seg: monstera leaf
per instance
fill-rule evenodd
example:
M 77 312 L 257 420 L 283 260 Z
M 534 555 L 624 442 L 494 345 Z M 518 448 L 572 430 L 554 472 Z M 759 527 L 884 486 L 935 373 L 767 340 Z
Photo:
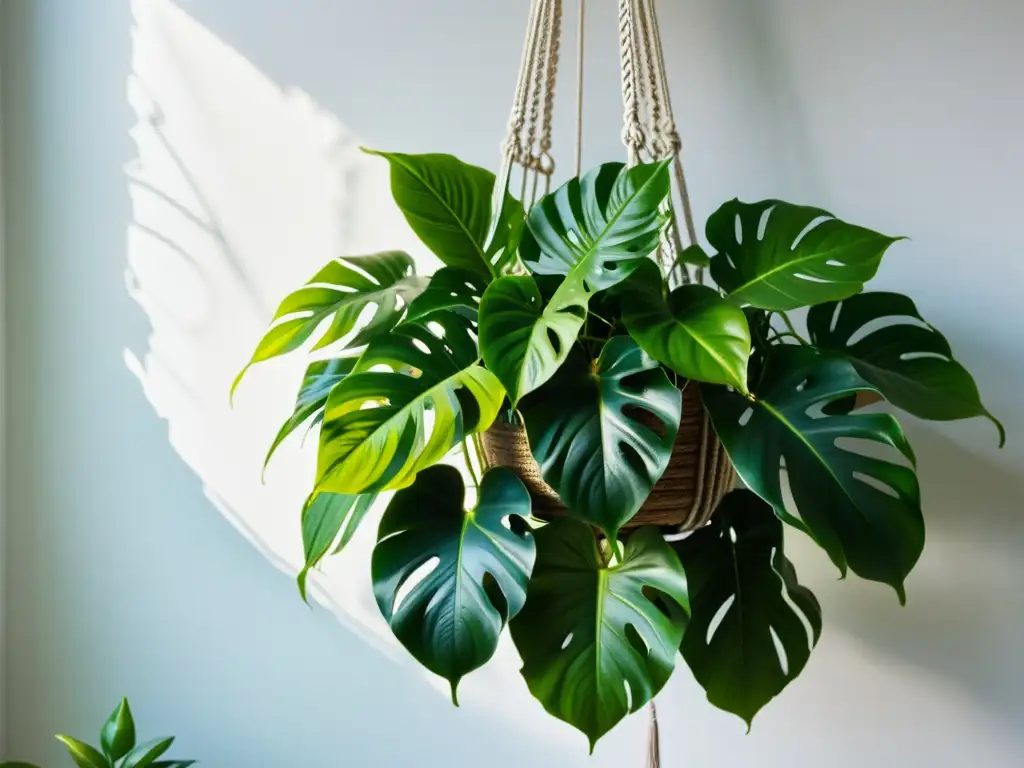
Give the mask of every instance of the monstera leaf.
M 351 539 L 375 501 L 377 494 L 348 495 L 324 492 L 311 494 L 302 509 L 301 524 L 305 563 L 297 577 L 297 584 L 303 600 L 307 600 L 306 587 L 309 571 L 318 566 L 331 549 L 336 553 L 340 552 Z
M 635 515 L 668 464 L 681 416 L 681 394 L 655 362 L 628 336 L 616 336 L 606 343 L 594 370 L 582 350 L 576 350 L 548 384 L 522 403 L 521 409 L 532 451 L 546 482 L 554 488 L 571 514 L 600 528 L 613 539 L 622 525 Z
M 454 313 L 437 313 L 425 324 L 405 324 L 368 344 L 355 371 L 334 387 L 328 399 L 320 436 L 317 491 L 351 494 L 401 488 L 411 483 L 419 471 L 437 462 L 466 436 L 489 428 L 505 395 L 499 382 L 492 373 L 479 365 L 475 340 L 470 332 L 470 321 Z
M 742 717 L 749 726 L 755 714 L 802 671 L 821 632 L 821 609 L 813 593 L 798 584 L 794 567 L 784 554 L 782 525 L 767 503 L 748 490 L 734 490 L 722 501 L 709 525 L 673 544 L 687 575 L 691 612 L 690 621 L 681 644 L 682 655 L 713 705 Z
M 490 244 L 486 242 L 491 222 L 491 197 L 495 182 L 495 176 L 487 170 L 464 163 L 451 155 L 441 154 L 414 155 L 366 150 L 387 160 L 391 169 L 391 188 L 394 199 L 415 234 L 444 264 L 472 272 L 489 281 L 514 254 L 517 240 L 521 233 L 524 216 L 521 204 L 508 196 Z
M 747 367 L 751 344 L 750 331 L 742 309 L 710 288 L 700 285 L 685 285 L 674 290 L 665 298 L 664 283 L 657 265 L 648 260 L 639 265 L 629 279 L 622 284 L 623 320 L 629 333 L 650 356 L 688 379 L 730 385 L 741 391 L 747 391 Z
M 483 476 L 475 509 L 464 510 L 464 484 L 457 468 L 442 465 L 423 470 L 411 487 L 397 492 L 383 515 L 372 559 L 372 576 L 377 604 L 398 639 L 422 665 L 450 681 L 453 701 L 457 704 L 457 686 L 462 677 L 486 663 L 492 656 L 505 623 L 522 609 L 535 557 L 534 539 L 525 523 L 532 507 L 527 489 L 509 468 L 493 467 Z M 408 579 L 434 559 L 437 564 L 400 600 L 399 595 Z
M 358 355 L 314 362 L 307 367 L 296 401 L 293 412 L 279 430 L 267 454 L 264 464 L 264 470 L 281 443 L 297 428 L 309 420 L 313 426 L 321 419 L 331 389 L 353 370 L 358 360 Z
M 719 252 L 711 260 L 711 274 L 715 281 L 735 302 L 773 311 L 781 311 L 849 297 L 862 290 L 865 282 L 873 277 L 887 248 L 897 240 L 839 220 L 823 210 L 772 200 L 749 204 L 734 200 L 725 204 L 708 219 L 706 231 L 708 240 Z
M 423 292 L 410 303 L 406 319 L 411 322 L 419 321 L 438 311 L 453 310 L 476 322 L 481 298 L 488 284 L 477 273 L 454 267 L 444 267 L 436 272 Z
M 308 340 L 326 319 L 333 318 L 329 328 L 313 348 L 320 349 L 338 341 L 355 329 L 357 321 L 365 308 L 374 304 L 375 314 L 347 344 L 349 348 L 363 345 L 375 335 L 389 331 L 401 318 L 405 307 L 426 285 L 427 279 L 416 277 L 412 260 L 406 253 L 394 251 L 364 256 L 347 257 L 331 262 L 319 271 L 307 284 L 284 299 L 275 314 L 272 325 L 258 345 L 250 361 L 239 374 L 232 386 L 232 394 L 248 368 L 255 364 L 295 350 Z
M 949 344 L 942 334 L 924 321 L 911 298 L 896 293 L 876 292 L 858 294 L 842 301 L 813 306 L 809 311 L 807 322 L 812 342 L 819 348 L 842 355 L 850 360 L 860 375 L 878 389 L 890 403 L 920 418 L 941 421 L 984 416 L 990 419 L 999 430 L 1000 446 L 1005 440 L 1004 428 L 982 404 L 977 387 L 970 373 L 953 358 Z
M 772 505 L 779 517 L 806 527 L 844 574 L 848 567 L 861 577 L 890 584 L 905 603 L 903 582 L 920 555 L 925 538 L 917 475 L 904 463 L 913 463 L 913 452 L 894 416 L 883 413 L 829 413 L 826 406 L 860 392 L 878 392 L 860 377 L 848 361 L 817 353 L 811 347 L 777 346 L 769 354 L 759 385 L 751 400 L 724 388 L 702 387 L 702 397 L 717 432 L 745 485 Z M 800 520 L 796 521 L 787 513 L 780 475 L 784 470 Z M 896 456 L 886 458 L 856 452 L 862 442 Z
M 561 518 L 536 531 L 537 558 L 523 611 L 510 623 L 512 638 L 523 660 L 522 672 L 531 692 L 549 712 L 587 734 L 591 746 L 625 716 L 640 709 L 663 687 L 673 670 L 688 615 L 686 578 L 675 553 L 654 528 L 642 528 L 630 537 L 621 563 L 607 565 L 599 553 L 591 528 L 569 518 Z

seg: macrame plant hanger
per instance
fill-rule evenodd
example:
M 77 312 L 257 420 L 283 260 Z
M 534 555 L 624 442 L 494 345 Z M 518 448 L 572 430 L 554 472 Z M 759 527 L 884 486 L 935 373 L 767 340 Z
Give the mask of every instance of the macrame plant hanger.
M 622 137 L 629 166 L 671 158 L 674 186 L 668 204 L 673 215 L 656 257 L 671 284 L 677 285 L 704 280 L 702 267 L 691 274 L 682 257 L 685 249 L 698 243 L 681 157 L 681 145 L 670 98 L 655 0 L 618 0 L 621 90 L 624 107 Z M 502 147 L 502 169 L 495 187 L 495 212 L 500 210 L 505 190 L 518 195 L 528 211 L 542 195 L 550 192 L 556 165 L 552 152 L 552 120 L 561 45 L 563 0 L 532 0 L 508 133 Z M 578 32 L 576 56 L 576 118 L 575 175 L 580 176 L 581 168 L 586 0 L 579 0 Z M 656 707 L 653 700 L 649 703 L 650 721 L 647 761 L 648 768 L 660 768 L 660 750 Z M 717 464 L 717 449 L 711 458 L 700 451 L 701 472 L 707 459 Z

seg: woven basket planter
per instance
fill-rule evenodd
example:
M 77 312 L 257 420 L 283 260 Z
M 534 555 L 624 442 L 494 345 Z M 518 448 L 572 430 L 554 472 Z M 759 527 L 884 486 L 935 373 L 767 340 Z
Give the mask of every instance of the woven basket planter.
M 735 473 L 701 403 L 698 386 L 688 386 L 683 391 L 683 401 L 680 425 L 668 467 L 635 517 L 624 526 L 628 529 L 648 525 L 665 526 L 684 531 L 694 530 L 706 524 L 723 496 L 733 487 Z M 544 481 L 539 468 L 531 453 L 525 429 L 506 423 L 496 423 L 481 436 L 485 458 L 489 466 L 506 466 L 515 470 L 532 496 L 535 516 L 546 519 L 565 513 L 565 508 L 555 491 Z

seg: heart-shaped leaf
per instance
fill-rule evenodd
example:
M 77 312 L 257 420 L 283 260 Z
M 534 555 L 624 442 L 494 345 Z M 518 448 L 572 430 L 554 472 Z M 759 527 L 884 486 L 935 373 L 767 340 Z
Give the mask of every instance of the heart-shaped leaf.
M 363 345 L 374 336 L 388 331 L 400 321 L 405 307 L 426 285 L 427 279 L 416 277 L 413 261 L 406 253 L 394 251 L 334 260 L 319 271 L 306 285 L 292 293 L 283 300 L 274 316 L 271 327 L 260 342 L 250 361 L 234 380 L 232 394 L 244 375 L 252 365 L 296 350 L 311 337 L 325 320 L 332 318 L 330 326 L 313 348 L 320 349 L 338 341 L 354 330 L 361 314 L 367 306 L 376 306 L 373 316 L 345 346 L 352 348 Z
M 865 283 L 874 276 L 885 250 L 899 238 L 888 237 L 864 228 L 846 223 L 819 209 L 772 200 L 748 204 L 733 199 L 708 218 L 706 232 L 708 240 L 719 252 L 711 260 L 711 274 L 715 281 L 735 302 L 775 311 L 783 311 L 828 301 L 844 299 L 861 291 Z
M 78 768 L 111 768 L 111 764 L 104 755 L 90 745 L 72 737 L 64 735 L 57 735 L 56 739 L 64 745 Z
M 518 405 L 520 398 L 548 381 L 570 353 L 587 313 L 587 295 L 577 283 L 563 283 L 556 291 L 551 301 L 545 304 L 536 281 L 532 276 L 506 276 L 494 281 L 483 295 L 480 314 L 480 347 L 486 365 L 501 381 L 514 408 Z
M 665 285 L 657 266 L 649 260 L 639 265 L 622 287 L 623 320 L 629 333 L 650 356 L 688 379 L 729 385 L 746 392 L 747 366 L 751 344 L 750 331 L 742 309 L 710 288 L 697 284 L 681 286 L 670 293 L 667 300 L 664 295 Z
M 682 654 L 713 705 L 742 717 L 749 726 L 756 713 L 801 673 L 821 632 L 821 608 L 811 591 L 799 585 L 793 564 L 785 557 L 782 524 L 773 513 L 772 508 L 749 490 L 734 490 L 721 502 L 709 524 L 673 545 L 686 571 L 691 611 L 690 620 L 681 645 Z
M 920 418 L 943 421 L 983 416 L 989 418 L 998 428 L 1001 446 L 1005 440 L 1004 427 L 985 409 L 971 374 L 953 358 L 950 346 L 942 334 L 924 321 L 911 298 L 896 293 L 874 292 L 859 294 L 837 303 L 832 302 L 812 307 L 808 314 L 807 323 L 812 342 L 819 348 L 842 355 L 849 359 L 862 377 L 877 388 L 886 399 L 894 405 Z
M 121 760 L 135 745 L 136 735 L 134 722 L 127 699 L 123 699 L 111 714 L 101 731 L 101 744 L 103 751 L 111 761 Z
M 549 712 L 587 734 L 591 746 L 625 716 L 640 709 L 664 686 L 673 671 L 688 612 L 686 577 L 675 553 L 654 528 L 643 528 L 630 535 L 622 562 L 609 566 L 601 556 L 591 528 L 564 516 L 536 531 L 537 558 L 523 611 L 510 623 L 512 638 L 523 660 L 522 672 L 531 692 Z
M 491 243 L 486 243 L 491 221 L 491 197 L 495 182 L 494 173 L 465 163 L 448 154 L 414 155 L 366 150 L 386 159 L 390 165 L 392 195 L 414 233 L 444 264 L 470 271 L 489 281 L 514 254 L 515 240 L 522 231 L 523 212 L 521 204 L 507 196 Z
M 173 745 L 174 737 L 168 737 L 160 739 L 156 739 L 136 747 L 126 756 L 121 768 L 150 768 L 157 759 L 165 753 Z
M 335 554 L 339 553 L 352 538 L 376 499 L 376 493 L 356 495 L 329 493 L 313 493 L 303 506 L 301 522 L 305 564 L 297 577 L 297 584 L 303 600 L 307 600 L 306 585 L 309 571 L 316 567 L 333 547 Z
M 605 344 L 595 368 L 578 348 L 549 383 L 524 401 L 521 408 L 532 451 L 546 482 L 556 491 L 571 514 L 602 529 L 611 539 L 638 510 L 667 466 L 681 417 L 681 394 L 657 364 L 628 336 L 615 336 Z
M 505 394 L 496 376 L 478 364 L 476 344 L 468 320 L 452 312 L 435 314 L 427 324 L 405 324 L 371 342 L 364 352 L 355 372 L 336 385 L 329 395 L 320 436 L 317 490 L 350 495 L 409 486 L 419 471 L 437 462 L 466 436 L 487 429 L 494 420 Z M 384 366 L 392 368 L 391 372 L 375 370 Z
M 489 470 L 482 479 L 475 509 L 464 510 L 465 489 L 458 469 L 441 464 L 423 471 L 411 486 L 395 494 L 382 519 L 372 561 L 374 592 L 379 608 L 398 639 L 426 668 L 450 681 L 453 701 L 457 704 L 457 686 L 462 677 L 486 663 L 494 653 L 504 624 L 522 608 L 535 557 L 534 539 L 525 522 L 531 511 L 531 500 L 524 485 L 509 468 L 497 467 Z M 400 600 L 398 596 L 409 579 L 432 561 L 437 564 Z
M 267 454 L 264 464 L 264 470 L 277 449 L 286 438 L 300 426 L 308 421 L 312 426 L 320 421 L 331 389 L 353 371 L 359 356 L 352 356 L 313 362 L 307 368 L 295 403 L 293 412 L 279 430 Z
M 481 298 L 488 284 L 477 273 L 453 267 L 443 267 L 433 275 L 424 291 L 411 302 L 406 319 L 410 322 L 420 321 L 439 311 L 454 310 L 476 322 Z
M 894 416 L 884 413 L 830 413 L 827 406 L 861 392 L 877 393 L 846 360 L 799 346 L 776 346 L 768 356 L 759 386 L 750 400 L 724 388 L 702 387 L 702 398 L 716 430 L 745 485 L 768 502 L 783 519 L 806 527 L 845 576 L 847 566 L 862 577 L 891 585 L 905 602 L 904 579 L 918 560 L 925 538 L 916 473 L 906 463 L 913 463 L 913 452 Z M 785 473 L 800 520 L 787 513 L 782 482 Z M 896 456 L 867 455 L 857 452 L 865 440 L 877 455 L 881 449 Z

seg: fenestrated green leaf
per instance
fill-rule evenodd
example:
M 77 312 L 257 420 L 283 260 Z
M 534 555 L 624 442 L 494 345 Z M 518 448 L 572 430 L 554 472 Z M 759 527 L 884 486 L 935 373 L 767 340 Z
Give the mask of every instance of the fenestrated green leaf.
M 904 580 L 916 562 L 925 542 L 918 483 L 914 470 L 897 459 L 913 462 L 913 452 L 894 416 L 884 413 L 829 413 L 827 406 L 857 393 L 878 391 L 862 379 L 848 361 L 803 346 L 774 346 L 767 359 L 759 387 L 751 400 L 722 388 L 702 387 L 702 398 L 716 430 L 745 485 L 772 505 L 782 519 L 804 525 L 844 574 L 848 566 L 861 577 L 890 584 L 904 603 Z M 785 471 L 800 522 L 786 512 L 781 476 Z M 875 455 L 864 455 L 858 441 L 873 445 Z
M 553 379 L 521 404 L 521 408 L 532 452 L 547 483 L 556 491 L 571 514 L 602 529 L 611 539 L 638 510 L 667 466 L 681 417 L 681 394 L 657 364 L 628 336 L 615 336 L 605 344 L 595 369 L 580 349 L 575 350 Z
M 510 623 L 512 638 L 524 662 L 522 672 L 531 692 L 549 712 L 587 734 L 591 746 L 625 716 L 640 709 L 664 686 L 673 670 L 689 612 L 686 577 L 675 553 L 654 528 L 642 528 L 630 536 L 621 564 L 607 565 L 599 554 L 594 534 L 589 527 L 564 516 L 536 531 L 537 559 L 528 588 L 526 606 Z
M 406 320 L 412 322 L 419 321 L 438 311 L 454 310 L 476 322 L 481 298 L 487 286 L 487 282 L 474 272 L 453 267 L 443 267 L 432 276 L 426 288 L 410 305 Z
M 1002 424 L 989 413 L 982 403 L 977 387 L 970 373 L 954 359 L 949 344 L 942 334 L 924 321 L 912 300 L 900 294 L 884 292 L 861 293 L 838 303 L 832 302 L 812 307 L 808 314 L 807 323 L 812 342 L 819 348 L 842 355 L 849 359 L 862 377 L 877 388 L 886 399 L 894 405 L 920 418 L 943 421 L 983 416 L 989 418 L 998 428 L 1001 446 L 1006 439 Z
M 101 745 L 104 753 L 112 761 L 121 760 L 135 745 L 136 734 L 134 722 L 127 699 L 123 699 L 111 714 L 101 731 Z
M 446 265 L 471 271 L 489 281 L 514 254 L 515 240 L 521 232 L 523 213 L 521 204 L 509 199 L 503 209 L 491 243 L 486 242 L 491 220 L 491 197 L 495 181 L 494 173 L 465 163 L 450 155 L 444 154 L 414 155 L 366 150 L 387 160 L 390 164 L 392 195 L 414 233 Z
M 718 285 L 736 302 L 774 311 L 782 311 L 848 297 L 861 291 L 865 283 L 873 277 L 887 248 L 899 238 L 889 237 L 842 221 L 820 209 L 771 200 L 748 204 L 734 200 L 725 204 L 708 219 L 706 230 L 708 241 L 719 251 L 711 260 L 711 275 Z
M 484 294 L 480 314 L 480 347 L 486 366 L 500 379 L 514 408 L 522 397 L 548 381 L 568 355 L 583 324 L 587 309 L 587 296 L 578 283 L 559 286 L 551 301 L 545 304 L 535 279 L 528 276 L 504 276 L 492 283 Z
M 361 346 L 374 336 L 388 331 L 398 323 L 406 305 L 425 287 L 427 279 L 416 277 L 413 261 L 406 253 L 393 251 L 364 256 L 347 257 L 332 261 L 319 271 L 306 285 L 292 293 L 283 300 L 274 316 L 271 326 L 258 345 L 250 361 L 238 375 L 232 386 L 232 394 L 248 369 L 255 364 L 295 350 L 312 337 L 325 320 L 333 318 L 329 327 L 313 347 L 319 349 L 339 341 L 354 330 L 363 310 L 372 304 L 375 308 L 373 316 L 345 346 L 350 347 Z
M 313 425 L 321 419 L 331 389 L 353 370 L 358 360 L 358 355 L 313 362 L 307 368 L 296 401 L 293 412 L 279 430 L 267 454 L 264 464 L 264 470 L 281 443 L 297 428 L 308 421 Z
M 451 312 L 434 314 L 426 325 L 404 324 L 371 342 L 361 357 L 355 372 L 334 387 L 329 397 L 321 430 L 316 490 L 350 494 L 400 488 L 409 485 L 419 471 L 434 464 L 466 436 L 490 427 L 505 395 L 498 378 L 479 364 L 476 346 L 468 320 Z M 392 371 L 373 370 L 380 366 L 391 367 Z
M 377 604 L 398 639 L 422 665 L 450 681 L 453 701 L 457 704 L 457 686 L 462 677 L 486 663 L 492 656 L 505 623 L 522 609 L 535 557 L 535 544 L 525 522 L 531 511 L 531 500 L 525 487 L 510 468 L 494 467 L 483 476 L 475 509 L 464 510 L 465 489 L 459 470 L 443 464 L 424 470 L 411 486 L 395 494 L 382 519 L 372 559 L 372 574 Z M 423 566 L 436 559 L 436 565 L 398 602 L 401 587 Z
M 156 760 L 166 752 L 172 745 L 174 741 L 173 736 L 160 739 L 156 739 L 136 747 L 126 756 L 121 768 L 150 768 Z
M 622 287 L 623 320 L 629 333 L 650 356 L 685 377 L 698 381 L 730 385 L 742 391 L 747 391 L 747 367 L 751 344 L 750 332 L 742 309 L 710 288 L 697 284 L 681 286 L 670 293 L 666 302 L 664 294 L 665 284 L 656 265 L 649 260 L 639 265 Z
M 104 755 L 90 745 L 72 737 L 64 735 L 57 735 L 56 739 L 64 745 L 78 768 L 111 768 L 111 764 Z
M 782 525 L 768 504 L 748 490 L 734 490 L 722 501 L 708 526 L 673 544 L 688 578 L 691 617 L 680 647 L 684 658 L 713 705 L 742 717 L 749 726 L 756 713 L 801 673 L 821 632 L 821 609 L 812 592 L 798 583 L 793 564 L 785 557 Z
M 340 494 L 325 492 L 319 493 L 313 492 L 303 506 L 301 521 L 305 563 L 297 578 L 297 584 L 303 600 L 307 600 L 306 585 L 309 571 L 316 567 L 333 547 L 335 554 L 339 553 L 354 535 L 363 519 L 370 510 L 377 494 L 373 493 L 357 495 Z

